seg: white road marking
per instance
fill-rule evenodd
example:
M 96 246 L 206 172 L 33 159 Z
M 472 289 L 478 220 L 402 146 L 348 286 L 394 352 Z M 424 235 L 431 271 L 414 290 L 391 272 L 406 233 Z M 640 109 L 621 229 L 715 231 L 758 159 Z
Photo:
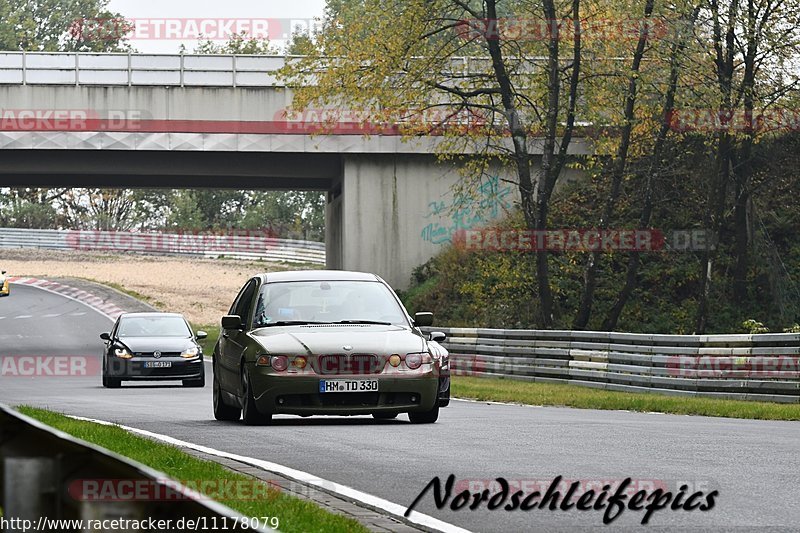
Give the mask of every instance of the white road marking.
M 32 318 L 32 315 L 19 315 L 13 318 L 17 319 L 23 319 Z
M 77 416 L 68 415 L 71 419 L 86 421 L 111 426 L 116 426 L 127 431 L 180 447 L 184 447 L 210 455 L 226 458 L 254 466 L 270 472 L 279 474 L 299 482 L 314 486 L 363 503 L 373 508 L 380 509 L 398 517 L 403 517 L 406 507 L 343 485 L 317 477 L 311 474 L 275 463 L 217 450 L 212 448 L 183 441 L 169 436 L 101 420 Z M 470 531 L 416 511 L 412 511 L 406 519 L 412 522 L 446 533 L 470 533 Z
M 85 312 L 73 312 L 75 313 L 70 313 L 69 317 L 70 316 L 82 316 L 88 314 Z
M 61 316 L 61 314 L 59 313 L 50 313 L 48 314 L 42 315 L 42 318 L 52 318 Z

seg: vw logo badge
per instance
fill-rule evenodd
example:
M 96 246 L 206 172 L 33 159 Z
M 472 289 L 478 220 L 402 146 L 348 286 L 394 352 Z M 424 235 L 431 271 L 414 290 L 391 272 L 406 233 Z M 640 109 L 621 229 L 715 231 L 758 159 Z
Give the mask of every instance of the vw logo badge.
M 349 351 L 353 349 L 352 346 L 348 345 L 344 345 L 343 348 L 345 351 Z
M 162 354 L 160 351 L 155 351 L 153 355 L 154 355 L 155 358 L 160 358 Z

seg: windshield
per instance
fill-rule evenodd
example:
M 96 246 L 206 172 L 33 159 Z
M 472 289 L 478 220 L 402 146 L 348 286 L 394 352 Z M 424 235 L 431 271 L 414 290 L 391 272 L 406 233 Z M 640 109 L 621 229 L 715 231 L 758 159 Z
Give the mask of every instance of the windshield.
M 254 328 L 287 322 L 318 322 L 329 323 L 355 321 L 382 322 L 399 325 L 409 326 L 404 311 L 386 286 L 379 282 L 347 281 L 309 281 L 265 284 L 259 293 L 253 325 Z
M 130 317 L 121 319 L 118 332 L 118 337 L 190 337 L 191 333 L 184 319 L 176 316 L 167 316 L 165 317 Z

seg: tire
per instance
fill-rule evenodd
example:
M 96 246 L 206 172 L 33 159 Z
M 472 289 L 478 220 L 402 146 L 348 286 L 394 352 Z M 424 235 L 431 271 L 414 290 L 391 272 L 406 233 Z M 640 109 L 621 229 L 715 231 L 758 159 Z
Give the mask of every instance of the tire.
M 197 388 L 203 388 L 205 385 L 205 374 L 202 374 L 198 379 L 183 380 L 182 383 L 184 387 Z
M 395 413 L 373 413 L 372 415 L 374 419 L 381 420 L 388 420 L 395 419 L 398 415 Z
M 212 380 L 213 411 L 216 420 L 225 421 L 235 421 L 239 420 L 242 411 L 236 407 L 232 407 L 224 403 L 216 373 L 214 373 Z
M 437 421 L 439 413 L 439 405 L 438 398 L 432 409 L 428 411 L 420 412 L 408 412 L 410 422 L 414 424 L 425 424 L 434 423 Z
M 104 387 L 114 389 L 121 387 L 121 378 L 112 378 L 103 376 L 102 381 Z
M 242 412 L 242 418 L 245 424 L 251 426 L 267 425 L 271 423 L 272 419 L 272 414 L 264 414 L 258 411 L 251 388 L 250 380 L 245 370 L 242 368 L 242 382 L 244 398 Z

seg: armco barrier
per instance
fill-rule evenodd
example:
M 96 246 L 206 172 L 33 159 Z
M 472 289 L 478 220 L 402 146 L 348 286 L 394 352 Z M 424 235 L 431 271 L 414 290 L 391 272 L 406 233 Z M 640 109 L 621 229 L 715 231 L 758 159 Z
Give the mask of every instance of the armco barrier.
M 231 509 L 185 487 L 154 470 L 56 430 L 0 404 L 0 500 L 7 531 L 73 531 L 94 530 L 54 524 L 54 520 L 82 520 L 83 524 L 124 519 L 137 522 L 171 520 L 169 528 L 158 528 L 171 531 L 185 529 L 188 520 L 206 524 L 206 529 L 225 520 L 230 529 L 241 531 L 274 531 L 262 527 L 254 528 L 254 523 Z M 151 488 L 149 494 L 173 495 L 168 498 L 76 497 L 74 486 L 81 480 L 112 481 L 121 486 L 122 481 Z M 23 521 L 28 521 L 34 526 L 23 529 Z M 182 518 L 183 528 L 177 525 Z
M 552 383 L 565 383 L 608 390 L 634 392 L 654 392 L 676 395 L 790 403 L 800 403 L 800 334 L 684 335 L 636 334 L 610 332 L 547 330 L 515 330 L 430 327 L 425 331 L 441 331 L 447 334 L 447 340 L 441 344 L 450 351 L 451 374 L 502 378 Z
M 232 230 L 224 234 L 197 232 L 183 233 L 133 232 L 81 230 L 59 230 L 0 228 L 0 248 L 38 248 L 68 250 L 99 251 L 178 255 L 212 258 L 223 256 L 227 258 L 302 263 L 326 264 L 325 244 L 320 242 L 273 238 L 265 232 L 244 230 Z

